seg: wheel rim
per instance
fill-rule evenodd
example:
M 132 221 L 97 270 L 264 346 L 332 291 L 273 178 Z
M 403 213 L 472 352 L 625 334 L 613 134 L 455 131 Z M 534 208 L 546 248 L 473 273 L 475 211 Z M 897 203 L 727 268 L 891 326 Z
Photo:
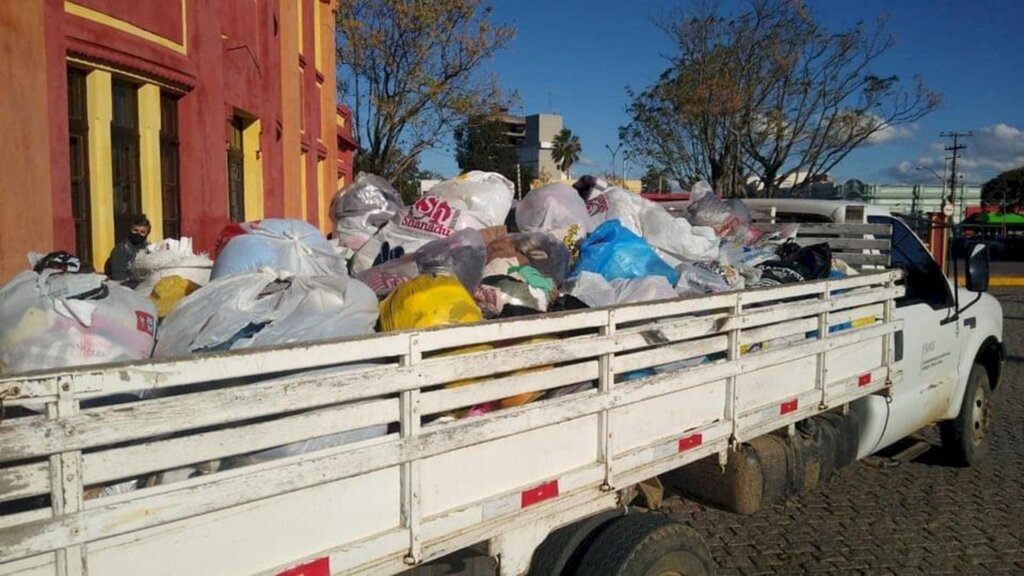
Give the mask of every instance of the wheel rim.
M 979 383 L 976 387 L 972 409 L 972 426 L 971 435 L 973 444 L 977 445 L 982 443 L 986 436 L 991 416 L 991 411 L 987 388 L 984 383 Z

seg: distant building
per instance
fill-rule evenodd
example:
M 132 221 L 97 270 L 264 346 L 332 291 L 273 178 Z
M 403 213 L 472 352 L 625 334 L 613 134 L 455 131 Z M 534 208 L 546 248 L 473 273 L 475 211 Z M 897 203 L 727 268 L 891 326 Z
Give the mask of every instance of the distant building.
M 515 146 L 520 164 L 525 168 L 532 169 L 538 178 L 545 180 L 564 180 L 568 176 L 560 170 L 552 157 L 553 141 L 563 127 L 563 121 L 561 115 L 547 114 L 536 114 L 523 117 L 509 114 L 504 110 L 493 118 L 503 123 L 508 141 Z
M 948 193 L 941 186 L 914 184 L 882 184 L 868 186 L 869 192 L 868 202 L 886 207 L 892 212 L 902 214 L 924 214 L 941 211 L 944 192 L 948 197 Z M 961 222 L 968 214 L 968 209 L 981 204 L 981 186 L 965 186 L 957 188 L 954 198 L 954 212 L 952 219 L 954 223 Z
M 251 0 L 20 0 L 0 3 L 0 74 L 6 93 L 0 112 L 0 185 L 6 206 L 0 213 L 0 283 L 27 266 L 27 251 L 67 250 L 101 270 L 112 246 L 127 233 L 132 214 L 146 213 L 154 225 L 150 240 L 191 235 L 198 250 L 211 251 L 222 228 L 230 222 L 275 217 L 303 218 L 327 231 L 329 199 L 351 177 L 352 141 L 349 109 L 337 106 L 334 17 L 336 0 L 255 1 Z

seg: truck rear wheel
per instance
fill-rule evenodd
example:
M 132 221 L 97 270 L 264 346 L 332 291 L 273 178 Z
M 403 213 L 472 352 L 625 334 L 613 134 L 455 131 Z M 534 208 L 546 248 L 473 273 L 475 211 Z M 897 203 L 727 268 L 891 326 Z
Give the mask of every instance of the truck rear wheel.
M 626 515 L 613 521 L 605 527 L 589 547 L 581 562 L 578 574 L 590 576 L 703 576 L 715 574 L 716 566 L 707 547 L 696 533 L 688 527 L 659 515 L 648 513 Z
M 943 449 L 953 463 L 963 466 L 973 466 L 983 459 L 987 451 L 989 425 L 992 417 L 991 408 L 991 389 L 987 372 L 983 366 L 973 363 L 959 414 L 956 418 L 939 424 Z
M 614 519 L 623 515 L 623 509 L 613 509 L 592 516 L 560 528 L 552 532 L 533 553 L 529 575 L 534 576 L 560 576 L 564 574 L 577 574 L 579 561 L 590 543 L 603 526 Z

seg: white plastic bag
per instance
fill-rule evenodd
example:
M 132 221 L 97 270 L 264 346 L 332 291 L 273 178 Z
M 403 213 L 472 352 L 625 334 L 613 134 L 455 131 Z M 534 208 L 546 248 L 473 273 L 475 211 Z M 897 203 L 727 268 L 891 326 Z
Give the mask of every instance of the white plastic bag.
M 471 172 L 456 179 L 438 184 L 411 206 L 401 210 L 357 251 L 350 264 L 351 272 L 357 273 L 413 252 L 433 240 L 448 237 L 462 229 L 480 229 L 502 225 L 512 203 L 513 185 L 499 173 Z
M 59 273 L 45 269 L 41 274 L 31 271 L 21 272 L 0 289 L 0 373 L 12 373 L 30 370 L 59 368 L 111 362 L 148 359 L 153 349 L 157 314 L 154 304 L 146 297 L 108 280 L 104 275 Z
M 361 172 L 350 185 L 342 189 L 333 197 L 330 208 L 331 218 L 335 225 L 335 235 L 341 245 L 353 251 L 357 251 L 384 225 L 405 206 L 400 195 L 387 180 L 376 175 Z
M 171 314 L 164 319 L 154 355 L 158 357 L 183 356 L 191 353 L 252 348 L 312 341 L 373 333 L 378 314 L 377 298 L 373 292 L 361 282 L 342 276 L 296 276 L 280 275 L 268 270 L 235 275 L 218 279 L 185 298 Z
M 465 216 L 469 221 L 463 226 L 479 229 L 503 225 L 511 208 L 514 194 L 514 184 L 502 175 L 494 172 L 471 171 L 454 179 L 443 181 L 430 188 L 427 195 L 445 200 L 453 206 L 465 212 Z
M 267 268 L 282 273 L 288 273 L 302 276 L 341 275 L 346 273 L 345 263 L 328 240 L 312 225 L 304 221 L 295 219 L 267 219 L 237 225 L 242 233 L 231 237 L 217 255 L 211 275 L 211 280 L 231 275 L 245 273 Z
M 676 298 L 678 294 L 664 276 L 651 276 L 627 279 L 623 278 L 607 280 L 599 274 L 583 271 L 567 285 L 566 291 L 570 294 L 591 307 L 603 307 L 615 305 Z
M 196 254 L 193 251 L 191 238 L 183 237 L 179 239 L 167 239 L 149 246 L 137 255 L 132 265 L 132 271 L 135 276 L 142 279 L 140 283 L 135 289 L 137 293 L 148 296 L 157 283 L 166 276 L 180 276 L 202 287 L 209 282 L 214 262 L 204 253 Z
M 516 225 L 521 232 L 548 232 L 560 240 L 564 240 L 573 226 L 577 228 L 576 239 L 582 238 L 595 228 L 590 221 L 586 204 L 575 189 L 565 183 L 551 183 L 532 190 L 518 203 L 515 213 Z
M 641 236 L 671 265 L 684 261 L 717 259 L 720 240 L 712 228 L 691 225 L 687 220 L 675 217 L 658 204 L 643 198 L 639 195 L 617 187 L 610 187 L 601 194 L 593 197 L 586 203 L 593 229 L 609 219 L 617 219 L 628 229 Z

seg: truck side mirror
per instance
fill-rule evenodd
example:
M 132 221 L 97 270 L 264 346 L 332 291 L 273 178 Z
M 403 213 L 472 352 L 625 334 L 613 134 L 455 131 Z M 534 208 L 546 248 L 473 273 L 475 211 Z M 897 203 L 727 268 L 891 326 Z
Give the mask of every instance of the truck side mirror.
M 987 291 L 989 283 L 989 264 L 990 260 L 989 255 L 988 246 L 983 243 L 977 243 L 972 249 L 967 261 L 965 282 L 967 290 L 974 292 L 982 292 Z

